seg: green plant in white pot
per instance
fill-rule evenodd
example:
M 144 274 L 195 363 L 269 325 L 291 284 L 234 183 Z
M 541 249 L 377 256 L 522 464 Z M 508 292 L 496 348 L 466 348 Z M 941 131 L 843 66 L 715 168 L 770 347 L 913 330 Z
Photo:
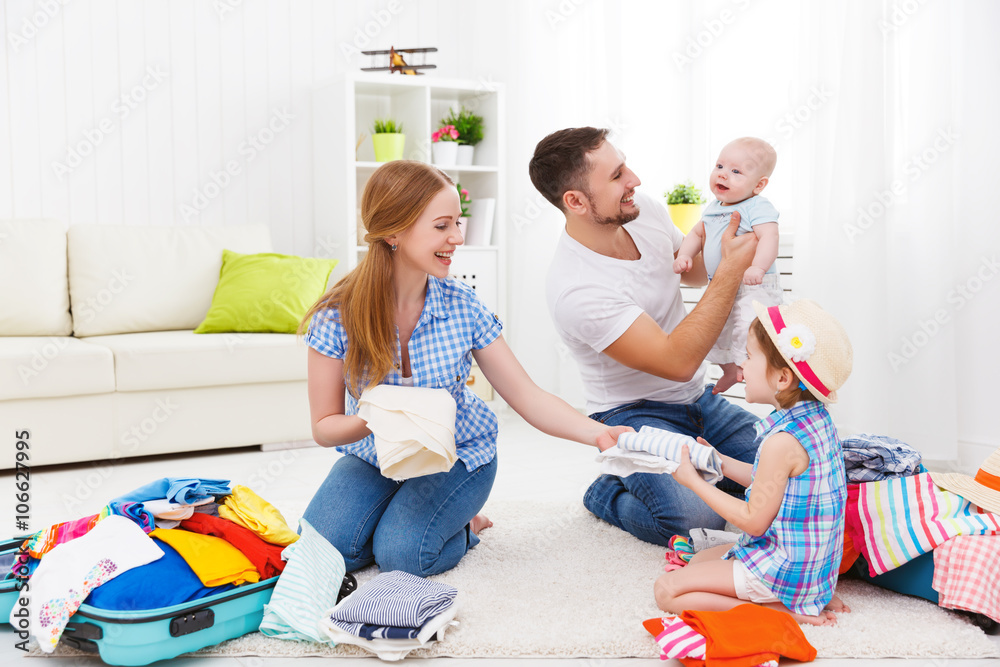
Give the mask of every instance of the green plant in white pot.
M 402 123 L 398 123 L 392 119 L 376 119 L 373 124 L 372 133 L 372 139 L 376 162 L 386 162 L 401 159 L 403 155 L 405 140 Z
M 707 202 L 701 191 L 693 185 L 693 180 L 686 183 L 677 184 L 671 191 L 663 194 L 667 200 L 668 211 L 674 224 L 686 235 L 700 219 L 702 206 Z
M 441 122 L 452 126 L 458 131 L 458 142 L 457 165 L 472 165 L 474 160 L 474 147 L 482 141 L 484 132 L 483 127 L 484 120 L 482 116 L 477 115 L 463 105 L 457 113 L 454 109 L 449 110 L 449 115 Z

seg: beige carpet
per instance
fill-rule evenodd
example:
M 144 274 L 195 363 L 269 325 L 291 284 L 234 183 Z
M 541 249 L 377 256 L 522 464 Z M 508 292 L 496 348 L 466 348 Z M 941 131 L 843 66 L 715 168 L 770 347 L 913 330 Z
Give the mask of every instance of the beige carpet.
M 463 600 L 459 627 L 449 632 L 446 640 L 410 654 L 414 657 L 658 657 L 657 646 L 641 626 L 641 620 L 659 615 L 652 597 L 653 580 L 662 572 L 663 548 L 644 543 L 592 517 L 579 502 L 558 506 L 500 502 L 488 504 L 485 511 L 497 524 L 483 533 L 483 540 L 454 570 L 434 578 L 458 587 Z M 849 657 L 882 658 L 895 657 L 953 658 L 1000 657 L 996 645 L 980 630 L 960 617 L 925 601 L 884 591 L 863 583 L 843 582 L 838 591 L 854 612 L 840 615 L 837 627 L 803 627 L 820 658 Z M 329 648 L 313 644 L 274 640 L 255 633 L 191 655 L 202 656 L 355 656 L 369 654 L 356 647 Z M 376 572 L 372 567 L 357 574 L 360 583 L 370 579 Z M 54 656 L 75 655 L 75 651 L 60 649 Z

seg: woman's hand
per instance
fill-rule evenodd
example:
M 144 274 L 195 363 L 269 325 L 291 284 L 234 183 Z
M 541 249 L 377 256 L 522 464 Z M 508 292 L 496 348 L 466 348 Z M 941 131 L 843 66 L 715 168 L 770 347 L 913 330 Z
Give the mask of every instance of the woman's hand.
M 598 448 L 602 452 L 616 445 L 618 437 L 623 433 L 634 432 L 633 427 L 623 426 L 615 426 L 607 428 L 599 433 L 596 438 L 595 443 Z

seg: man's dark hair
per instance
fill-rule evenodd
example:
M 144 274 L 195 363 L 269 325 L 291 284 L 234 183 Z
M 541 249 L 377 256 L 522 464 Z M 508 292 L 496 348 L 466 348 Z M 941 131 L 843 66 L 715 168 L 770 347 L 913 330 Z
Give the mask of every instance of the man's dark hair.
M 569 190 L 587 191 L 586 179 L 591 169 L 587 155 L 602 146 L 610 130 L 591 127 L 581 128 L 569 128 L 551 133 L 538 143 L 529 165 L 529 175 L 534 186 L 548 201 L 565 213 L 562 197 Z

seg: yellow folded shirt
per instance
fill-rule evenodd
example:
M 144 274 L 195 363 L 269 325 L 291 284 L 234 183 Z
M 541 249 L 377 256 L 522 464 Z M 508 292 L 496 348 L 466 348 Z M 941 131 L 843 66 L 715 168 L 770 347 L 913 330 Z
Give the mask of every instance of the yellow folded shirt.
M 276 508 L 245 486 L 237 485 L 218 507 L 219 516 L 231 521 L 252 531 L 266 542 L 284 546 L 296 541 L 299 537 L 287 524 L 284 518 Z
M 218 586 L 230 583 L 237 585 L 248 582 L 253 583 L 260 581 L 259 572 L 242 552 L 223 539 L 214 536 L 198 534 L 181 529 L 155 529 L 149 535 L 173 547 L 187 563 L 205 586 Z

